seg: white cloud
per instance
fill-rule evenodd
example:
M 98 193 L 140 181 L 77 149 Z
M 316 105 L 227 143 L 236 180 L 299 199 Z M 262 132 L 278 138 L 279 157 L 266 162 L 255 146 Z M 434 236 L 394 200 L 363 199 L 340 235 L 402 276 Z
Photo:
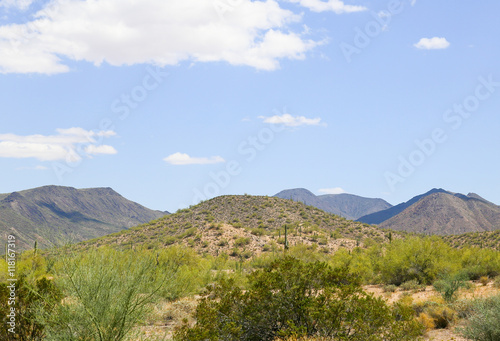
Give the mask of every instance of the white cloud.
M 282 124 L 289 127 L 296 127 L 304 125 L 321 125 L 321 118 L 315 118 L 311 119 L 303 116 L 293 116 L 289 114 L 284 114 L 280 116 L 278 115 L 268 117 L 262 116 L 257 117 L 261 119 L 265 122 L 263 123 L 276 124 Z
M 336 188 L 329 188 L 319 189 L 318 191 L 319 193 L 328 194 L 340 194 L 345 193 L 347 192 L 343 189 L 339 187 L 334 187 Z
M 0 157 L 7 158 L 35 158 L 41 161 L 47 161 L 64 160 L 71 156 L 72 161 L 80 160 L 83 154 L 87 156 L 99 154 L 116 154 L 116 150 L 113 147 L 105 145 L 100 145 L 94 137 L 108 137 L 116 135 L 113 131 L 100 131 L 98 132 L 88 131 L 81 128 L 71 128 L 67 129 L 57 129 L 58 135 L 33 135 L 23 136 L 12 134 L 0 134 Z
M 192 157 L 187 154 L 183 153 L 177 152 L 163 159 L 168 163 L 174 165 L 190 165 L 197 164 L 201 165 L 208 164 L 213 164 L 225 162 L 223 158 L 219 156 L 207 157 Z
M 318 12 L 331 11 L 335 12 L 337 14 L 357 12 L 364 11 L 368 9 L 363 6 L 346 5 L 343 1 L 339 0 L 330 0 L 326 1 L 316 0 L 288 0 L 293 3 L 298 3 L 302 6 L 307 8 L 314 12 Z
M 35 1 L 33 0 L 0 0 L 0 7 L 9 8 L 15 8 L 20 10 L 24 10 L 28 9 L 30 5 Z
M 416 4 L 417 0 L 411 0 L 410 4 L 412 5 L 410 6 L 414 6 Z
M 428 49 L 426 50 L 435 49 L 445 49 L 449 47 L 450 43 L 443 37 L 434 37 L 432 38 L 422 38 L 418 43 L 414 44 L 415 47 L 419 49 Z
M 97 145 L 99 146 L 94 145 L 90 145 L 86 147 L 85 148 L 85 152 L 90 155 L 105 154 L 109 155 L 116 154 L 117 152 L 115 148 L 111 146 L 107 145 Z
M 279 67 L 279 61 L 283 59 L 304 59 L 306 53 L 320 43 L 302 38 L 300 34 L 290 31 L 289 24 L 300 22 L 303 18 L 289 10 L 283 9 L 276 0 L 255 1 L 241 0 L 238 5 L 230 6 L 223 11 L 214 6 L 214 1 L 200 0 L 100 0 L 53 0 L 34 16 L 31 22 L 24 24 L 15 24 L 0 26 L 0 73 L 34 73 L 55 74 L 69 71 L 69 67 L 63 62 L 63 58 L 75 61 L 87 61 L 98 66 L 104 62 L 116 66 L 148 63 L 160 66 L 175 65 L 184 60 L 196 62 L 224 61 L 234 65 L 244 65 L 264 70 L 273 70 Z

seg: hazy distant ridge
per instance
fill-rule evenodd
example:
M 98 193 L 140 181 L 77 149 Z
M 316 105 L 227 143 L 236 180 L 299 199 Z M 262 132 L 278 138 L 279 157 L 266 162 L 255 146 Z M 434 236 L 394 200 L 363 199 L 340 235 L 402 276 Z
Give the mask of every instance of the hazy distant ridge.
M 316 196 L 307 189 L 299 188 L 297 189 L 290 189 L 279 192 L 274 196 L 284 199 L 289 199 L 304 203 L 304 204 L 314 206 L 327 212 L 336 214 L 349 219 L 354 220 L 362 216 L 392 207 L 392 205 L 382 199 L 376 198 L 367 198 L 355 195 L 345 193 L 341 194 L 329 194 Z

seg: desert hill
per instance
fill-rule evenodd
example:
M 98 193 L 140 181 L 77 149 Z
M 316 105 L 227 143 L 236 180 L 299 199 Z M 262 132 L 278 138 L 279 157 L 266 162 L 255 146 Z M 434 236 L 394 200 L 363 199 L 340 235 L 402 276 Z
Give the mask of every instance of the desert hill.
M 19 249 L 32 248 L 36 240 L 39 248 L 68 243 L 77 242 L 116 232 L 161 217 L 167 213 L 152 210 L 126 199 L 110 188 L 100 188 L 76 189 L 71 187 L 53 186 L 46 186 L 38 188 L 5 194 L 0 194 L 0 232 L 4 241 L 9 233 L 16 235 Z
M 275 197 L 239 195 L 217 197 L 143 225 L 79 244 L 78 248 L 85 248 L 106 245 L 121 248 L 145 247 L 150 248 L 163 248 L 173 244 L 183 245 L 195 248 L 199 253 L 216 255 L 223 252 L 235 257 L 242 256 L 247 258 L 262 252 L 283 249 L 285 240 L 285 224 L 287 228 L 287 240 L 290 245 L 303 245 L 330 253 L 340 247 L 352 248 L 370 239 L 380 242 L 387 241 L 388 232 L 369 225 L 347 220 L 344 218 L 301 203 Z M 394 233 L 395 238 L 402 234 Z

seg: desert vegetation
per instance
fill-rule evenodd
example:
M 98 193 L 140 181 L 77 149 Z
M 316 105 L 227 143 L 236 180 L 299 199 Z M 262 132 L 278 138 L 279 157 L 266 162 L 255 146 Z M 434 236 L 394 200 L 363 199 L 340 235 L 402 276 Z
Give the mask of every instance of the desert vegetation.
M 417 340 L 436 330 L 448 330 L 473 340 L 497 340 L 499 333 L 500 252 L 493 248 L 451 244 L 444 238 L 397 233 L 346 220 L 305 205 L 275 198 L 241 196 L 218 198 L 139 227 L 85 243 L 47 250 L 30 250 L 18 255 L 16 267 L 18 303 L 17 334 L 9 333 L 6 327 L 0 329 L 1 340 L 338 340 Z M 9 308 L 7 301 L 9 292 L 6 274 L 7 263 L 1 259 L 0 312 L 5 327 Z

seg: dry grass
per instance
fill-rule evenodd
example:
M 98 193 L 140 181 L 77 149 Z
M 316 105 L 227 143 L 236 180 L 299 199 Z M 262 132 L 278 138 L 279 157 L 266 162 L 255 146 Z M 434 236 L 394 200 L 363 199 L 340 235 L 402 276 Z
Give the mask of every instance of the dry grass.
M 158 340 L 171 340 L 174 329 L 182 324 L 185 319 L 190 323 L 194 323 L 194 319 L 192 317 L 197 305 L 197 297 L 186 297 L 173 302 L 169 302 L 163 301 L 156 304 L 152 313 L 144 325 L 138 328 L 137 333 L 138 334 L 134 340 Z

